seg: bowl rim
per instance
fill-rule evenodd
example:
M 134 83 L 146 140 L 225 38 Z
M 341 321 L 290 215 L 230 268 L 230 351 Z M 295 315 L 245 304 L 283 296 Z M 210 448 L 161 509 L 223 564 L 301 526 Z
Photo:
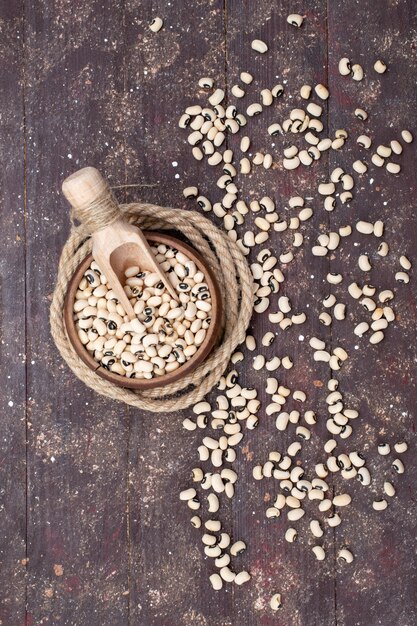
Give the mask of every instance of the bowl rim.
M 93 259 L 92 253 L 88 254 L 80 263 L 72 276 L 68 286 L 64 304 L 64 319 L 65 329 L 69 340 L 76 353 L 87 366 L 100 377 L 120 387 L 139 390 L 144 390 L 162 387 L 178 380 L 193 371 L 205 360 L 216 344 L 219 338 L 222 325 L 223 309 L 219 286 L 213 271 L 204 262 L 199 252 L 189 245 L 176 237 L 157 231 L 143 231 L 147 240 L 152 243 L 159 243 L 168 245 L 182 251 L 194 261 L 199 269 L 204 272 L 211 296 L 212 306 L 212 318 L 204 341 L 193 356 L 176 370 L 167 374 L 150 379 L 140 379 L 123 377 L 104 368 L 91 356 L 79 339 L 73 316 L 73 305 L 77 289 L 83 275 Z

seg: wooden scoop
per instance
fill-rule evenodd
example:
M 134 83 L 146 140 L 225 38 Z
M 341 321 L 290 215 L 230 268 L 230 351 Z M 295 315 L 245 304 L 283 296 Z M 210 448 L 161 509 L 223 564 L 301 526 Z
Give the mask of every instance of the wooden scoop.
M 86 167 L 74 173 L 64 180 L 62 187 L 63 193 L 73 208 L 75 216 L 90 231 L 92 238 L 92 255 L 100 269 L 107 278 L 110 286 L 129 317 L 132 319 L 136 317 L 132 306 L 123 288 L 126 268 L 137 266 L 142 270 L 157 273 L 172 297 L 178 301 L 178 295 L 175 291 L 168 277 L 157 262 L 153 253 L 144 235 L 138 227 L 128 223 L 123 218 L 122 213 L 107 183 L 98 170 L 92 167 Z

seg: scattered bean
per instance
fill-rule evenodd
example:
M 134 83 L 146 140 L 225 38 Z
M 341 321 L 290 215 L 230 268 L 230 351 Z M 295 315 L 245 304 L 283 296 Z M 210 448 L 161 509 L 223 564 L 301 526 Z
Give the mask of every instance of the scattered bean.
M 268 47 L 266 43 L 264 41 L 257 39 L 256 39 L 252 41 L 251 45 L 252 49 L 262 54 L 266 53 L 268 51 Z

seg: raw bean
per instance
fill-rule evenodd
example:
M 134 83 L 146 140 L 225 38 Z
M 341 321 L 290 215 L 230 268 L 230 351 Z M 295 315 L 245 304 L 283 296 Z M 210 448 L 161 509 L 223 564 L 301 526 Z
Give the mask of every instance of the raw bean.
M 318 507 L 321 512 L 325 512 L 329 510 L 330 509 L 332 505 L 331 500 L 325 498 L 320 502 L 319 503 Z
M 384 165 L 385 161 L 381 156 L 377 154 L 373 154 L 371 158 L 372 163 L 378 167 L 382 167 Z
M 351 75 L 354 81 L 361 81 L 363 78 L 363 71 L 362 67 L 358 64 L 354 64 L 351 69 Z
M 283 133 L 282 128 L 279 123 L 273 123 L 275 124 L 271 124 L 268 128 L 268 134 L 271 136 L 275 136 Z
M 193 488 L 189 488 L 189 489 L 182 491 L 179 496 L 180 498 L 180 500 L 185 501 L 191 500 L 196 497 L 197 493 L 195 489 Z
M 381 331 L 375 331 L 371 336 L 369 340 L 371 344 L 377 344 L 381 342 L 384 338 L 384 333 Z
M 213 493 L 211 493 L 207 496 L 208 506 L 208 512 L 210 513 L 214 513 L 218 511 L 219 507 L 219 501 L 217 495 Z
M 366 272 L 371 270 L 371 266 L 369 258 L 367 255 L 364 254 L 359 256 L 358 263 L 359 267 L 361 270 Z
M 91 284 L 96 294 L 95 299 L 99 307 L 79 305 L 80 297 L 75 302 L 77 332 L 89 327 L 97 334 L 80 333 L 87 349 L 94 353 L 94 358 L 106 368 L 122 376 L 134 376 L 145 379 L 160 376 L 176 369 L 196 352 L 200 339 L 206 334 L 207 324 L 195 341 L 197 330 L 193 332 L 187 330 L 183 323 L 185 310 L 180 306 L 171 307 L 173 302 L 165 290 L 156 273 L 140 272 L 138 267 L 129 267 L 126 271 L 126 290 L 129 295 L 137 317 L 128 322 L 122 307 L 113 300 L 113 293 L 108 289 L 105 275 L 100 275 L 100 285 L 98 284 L 94 261 L 85 274 L 93 278 L 85 284 Z M 187 318 L 187 324 L 191 324 L 194 320 L 204 324 L 198 317 L 200 313 L 204 315 L 204 320 L 212 306 L 204 281 L 204 274 L 196 272 L 195 265 L 186 256 L 164 245 L 152 247 L 161 264 L 171 266 L 170 258 L 175 271 L 169 276 L 176 276 L 174 284 L 187 311 L 191 313 Z M 174 350 L 169 342 L 174 334 L 178 337 L 186 336 L 188 341 Z M 198 286 L 194 279 L 197 275 L 208 297 L 200 300 L 199 291 L 195 290 Z M 184 428 L 191 430 L 197 426 L 190 420 L 184 420 Z M 161 328 L 166 327 L 173 330 L 160 334 Z M 182 283 L 185 278 L 188 282 Z
M 289 14 L 287 18 L 287 22 L 291 25 L 295 26 L 295 27 L 299 28 L 302 26 L 304 19 L 303 15 L 297 14 Z
M 220 104 L 224 99 L 225 93 L 222 89 L 218 88 L 213 93 L 208 99 L 209 103 L 214 107 Z
M 313 357 L 315 362 L 324 362 L 328 363 L 330 360 L 330 355 L 327 351 L 323 350 L 316 350 Z
M 360 160 L 356 160 L 353 164 L 352 166 L 355 171 L 361 174 L 365 173 L 367 171 L 367 167 L 365 163 L 364 162 Z
M 204 154 L 200 148 L 196 146 L 192 148 L 192 152 L 193 156 L 196 160 L 200 161 L 204 158 Z
M 288 528 L 285 534 L 285 540 L 290 543 L 293 543 L 297 540 L 298 534 L 295 528 Z
M 348 563 L 352 563 L 354 558 L 352 552 L 346 548 L 344 548 L 339 551 L 338 555 L 338 559 L 341 561 Z
M 364 109 L 358 108 L 356 108 L 354 113 L 357 118 L 363 121 L 364 121 L 368 118 L 368 114 L 367 113 Z
M 370 138 L 366 135 L 361 135 L 356 139 L 357 143 L 363 147 L 363 148 L 368 149 L 371 147 L 372 142 Z
M 341 520 L 340 516 L 336 513 L 328 518 L 327 517 L 327 522 L 329 526 L 333 528 L 338 526 L 341 522 Z
M 401 154 L 403 150 L 402 146 L 398 141 L 394 140 L 393 140 L 390 142 L 390 146 L 395 155 L 399 155 Z
M 318 190 L 319 194 L 327 196 L 332 195 L 335 191 L 335 187 L 334 183 L 323 183 L 319 185 Z
M 388 326 L 388 322 L 386 319 L 382 318 L 380 318 L 372 323 L 371 326 L 372 330 L 376 331 L 379 330 L 383 330 L 387 328 Z
M 196 429 L 197 427 L 196 423 L 189 419 L 190 418 L 185 418 L 182 423 L 184 428 L 189 431 L 192 431 Z
M 240 98 L 244 97 L 245 93 L 244 89 L 242 88 L 238 85 L 233 85 L 231 89 L 231 92 L 235 97 Z
M 284 87 L 280 84 L 278 84 L 274 86 L 271 91 L 273 97 L 276 98 L 277 98 L 283 95 L 284 91 Z
M 240 585 L 244 584 L 244 583 L 249 581 L 251 577 L 250 574 L 246 571 L 240 571 L 236 576 L 234 580 L 235 584 Z
M 394 497 L 396 492 L 395 487 L 390 482 L 386 481 L 384 483 L 384 493 L 390 497 Z
M 240 74 L 240 78 L 242 82 L 249 85 L 253 81 L 253 77 L 250 73 L 246 72 L 241 72 Z
M 200 79 L 198 83 L 200 87 L 207 90 L 212 88 L 214 84 L 214 82 L 212 78 L 208 77 L 204 77 Z
M 322 529 L 319 521 L 312 519 L 310 523 L 310 528 L 313 535 L 317 538 L 318 538 L 322 537 L 324 533 Z
M 341 274 L 333 273 L 328 273 L 326 277 L 327 282 L 331 284 L 339 284 L 342 282 L 343 278 Z
M 328 89 L 325 86 L 321 84 L 317 84 L 315 87 L 315 91 L 318 96 L 323 100 L 327 100 L 329 97 L 329 93 Z
M 353 196 L 351 192 L 349 191 L 345 191 L 341 193 L 339 197 L 342 204 L 346 204 L 350 202 L 352 200 Z
M 357 284 L 358 283 L 351 283 L 348 287 L 349 294 L 355 299 L 359 299 L 360 298 L 362 294 L 362 290 L 360 288 Z
M 198 516 L 193 516 L 190 521 L 191 521 L 191 524 L 196 528 L 200 528 L 201 526 L 201 518 Z
M 340 320 L 344 320 L 346 315 L 345 312 L 346 310 L 346 306 L 341 303 L 337 303 L 334 309 L 334 313 L 335 319 Z
M 385 73 L 385 72 L 387 68 L 386 64 L 382 61 L 381 60 L 377 60 L 374 65 L 374 68 L 376 72 L 380 74 Z
M 325 342 L 315 337 L 312 337 L 309 342 L 309 345 L 316 350 L 324 350 L 326 346 Z
M 386 242 L 382 242 L 379 246 L 377 251 L 379 255 L 383 257 L 387 256 L 389 249 L 388 245 Z
M 300 96 L 304 99 L 306 100 L 310 98 L 312 90 L 311 86 L 307 85 L 303 85 L 300 90 Z
M 404 130 L 402 131 L 401 132 L 401 136 L 404 141 L 408 144 L 413 142 L 413 137 L 412 133 L 408 130 Z
M 333 140 L 331 145 L 332 149 L 337 150 L 341 149 L 344 145 L 345 141 L 343 138 L 336 138 L 338 139 Z
M 312 254 L 315 256 L 326 256 L 328 252 L 328 250 L 326 247 L 320 246 L 313 246 L 312 249 Z
M 351 499 L 350 495 L 346 494 L 342 494 L 335 496 L 332 501 L 334 505 L 339 507 L 348 505 L 351 503 Z
M 232 572 L 228 566 L 225 566 L 220 569 L 220 574 L 221 578 L 227 582 L 233 582 L 236 576 L 234 572 Z
M 264 41 L 257 39 L 256 39 L 252 41 L 251 45 L 252 49 L 262 54 L 266 53 L 268 51 L 268 47 L 266 43 Z
M 348 132 L 344 129 L 337 129 L 335 132 L 335 136 L 336 138 L 340 138 L 347 139 L 348 137 Z
M 377 220 L 374 224 L 373 232 L 374 236 L 378 237 L 382 237 L 384 232 L 384 224 L 381 220 Z
M 297 521 L 303 517 L 305 513 L 305 510 L 301 508 L 297 508 L 299 509 L 292 509 L 287 513 L 287 517 L 289 521 Z
M 343 57 L 339 62 L 338 66 L 339 72 L 342 76 L 347 76 L 351 74 L 352 68 L 350 62 L 350 61 L 347 57 Z
M 240 148 L 242 152 L 246 152 L 249 150 L 250 146 L 250 140 L 248 136 L 244 136 L 241 140 L 240 144 Z
M 321 152 L 323 152 L 330 149 L 332 145 L 332 142 L 330 138 L 326 138 L 321 140 L 320 140 L 318 144 L 317 145 L 318 150 Z
M 407 271 L 409 271 L 411 268 L 411 263 L 407 257 L 403 255 L 400 258 L 400 263 L 401 267 Z
M 321 561 L 325 559 L 325 552 L 322 546 L 314 546 L 312 549 L 312 550 L 315 555 L 317 560 Z
M 354 334 L 360 337 L 362 337 L 369 329 L 369 324 L 366 322 L 361 322 L 356 326 L 354 330 Z
M 160 31 L 163 26 L 163 21 L 160 17 L 156 17 L 149 23 L 149 27 L 151 31 L 155 32 L 155 33 Z
M 287 451 L 288 455 L 292 457 L 296 456 L 297 453 L 300 452 L 300 451 L 302 447 L 300 443 L 298 442 L 294 442 L 288 447 Z
M 322 114 L 322 107 L 312 102 L 308 104 L 307 109 L 308 113 L 316 117 L 320 117 Z
M 273 611 L 277 611 L 278 609 L 282 607 L 281 596 L 281 594 L 277 593 L 273 595 L 270 600 L 270 606 Z
M 403 474 L 405 470 L 404 465 L 400 459 L 395 459 L 393 463 L 392 462 L 392 467 L 396 473 L 401 474 Z
M 395 175 L 399 174 L 401 170 L 401 166 L 398 164 L 393 162 L 389 162 L 388 164 L 387 162 L 386 168 L 388 172 Z
M 394 448 L 397 453 L 402 453 L 406 452 L 408 448 L 408 444 L 405 442 L 399 442 L 394 445 Z
M 230 554 L 233 556 L 237 556 L 243 553 L 246 549 L 246 544 L 242 541 L 236 541 L 230 548 Z
M 333 439 L 329 439 L 324 446 L 324 449 L 327 454 L 330 454 L 334 449 L 337 445 L 337 442 Z
M 268 519 L 273 518 L 279 517 L 281 513 L 280 512 L 279 510 L 274 507 L 269 507 L 266 511 L 266 516 Z
M 192 187 L 188 187 L 183 190 L 183 194 L 185 198 L 190 198 L 199 196 L 198 195 L 198 188 L 194 186 L 190 186 Z
M 220 569 L 230 564 L 230 557 L 228 554 L 222 553 L 221 555 L 216 558 L 215 559 L 215 566 L 219 568 Z
M 284 158 L 283 161 L 283 165 L 285 169 L 290 170 L 296 169 L 300 164 L 300 159 L 296 156 L 292 158 Z
M 310 156 L 309 152 L 306 150 L 301 150 L 298 154 L 298 159 L 299 157 L 301 163 L 306 166 L 310 166 L 312 164 L 313 160 L 312 156 Z
M 273 96 L 270 90 L 268 89 L 262 89 L 260 93 L 262 104 L 265 106 L 269 106 L 272 104 L 273 100 Z
M 385 158 L 389 158 L 391 155 L 392 151 L 390 147 L 388 146 L 383 145 L 379 145 L 377 148 L 376 153 L 381 157 Z
M 222 589 L 223 585 L 223 583 L 222 579 L 219 574 L 215 573 L 211 575 L 210 575 L 209 579 L 212 586 L 214 590 L 218 590 Z

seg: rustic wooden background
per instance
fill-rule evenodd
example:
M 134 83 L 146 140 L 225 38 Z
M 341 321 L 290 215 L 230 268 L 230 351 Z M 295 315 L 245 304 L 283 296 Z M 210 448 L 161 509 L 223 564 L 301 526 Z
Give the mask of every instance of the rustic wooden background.
M 251 468 L 268 450 L 284 445 L 269 417 L 243 439 L 235 466 L 239 475 L 236 498 L 221 510 L 225 528 L 248 542 L 248 552 L 240 559 L 254 576 L 249 584 L 213 592 L 207 580 L 213 566 L 203 555 L 199 532 L 190 527 L 188 508 L 178 501 L 178 492 L 188 483 L 201 433 L 187 433 L 180 428 L 184 415 L 146 415 L 97 396 L 76 379 L 59 357 L 49 335 L 48 313 L 60 251 L 69 231 L 68 208 L 59 191 L 64 176 L 87 163 L 101 168 L 114 184 L 149 183 L 157 186 L 118 194 L 121 200 L 141 199 L 167 205 L 194 207 L 182 197 L 183 186 L 196 183 L 211 198 L 216 173 L 193 160 L 177 121 L 185 105 L 205 100 L 196 83 L 202 75 L 211 75 L 219 86 L 231 87 L 242 69 L 255 73 L 254 90 L 285 80 L 293 93 L 305 82 L 323 81 L 332 92 L 327 111 L 328 128 L 352 127 L 352 109 L 359 105 L 370 111 L 369 129 L 381 142 L 405 127 L 417 131 L 415 72 L 417 60 L 417 18 L 414 0 L 309 0 L 305 2 L 230 0 L 75 0 L 0 1 L 1 290 L 0 583 L 0 623 L 4 626 L 117 626 L 121 625 L 166 626 L 414 626 L 417 622 L 415 546 L 417 465 L 414 446 L 405 457 L 407 472 L 398 483 L 398 495 L 384 514 L 371 511 L 372 492 L 355 487 L 355 502 L 328 542 L 329 559 L 320 564 L 312 558 L 305 533 L 295 547 L 283 541 L 283 523 L 264 519 L 269 484 L 252 483 Z M 333 325 L 326 338 L 346 346 L 352 357 L 342 374 L 343 388 L 362 413 L 350 442 L 369 454 L 371 470 L 377 470 L 376 442 L 414 439 L 416 390 L 415 287 L 399 288 L 395 306 L 399 317 L 382 345 L 355 350 L 351 323 Z M 403 172 L 397 179 L 377 170 L 358 187 L 353 205 L 325 215 L 316 196 L 310 239 L 321 224 L 337 226 L 358 216 L 384 219 L 392 249 L 417 260 L 415 193 L 416 153 L 413 145 L 402 158 Z M 350 165 L 355 146 L 321 159 L 315 171 L 258 173 L 241 182 L 244 194 L 272 194 L 280 206 L 292 193 L 314 188 L 318 172 L 324 176 L 340 159 Z M 323 281 L 329 262 L 311 257 L 309 244 L 289 268 L 286 288 L 297 308 L 303 309 L 309 297 L 311 315 L 327 291 Z M 281 336 L 279 352 L 292 354 L 298 363 L 283 380 L 297 382 L 308 394 L 312 407 L 320 410 L 319 383 L 327 377 L 326 367 L 312 367 L 311 354 L 292 331 Z M 372 73 L 359 85 L 338 76 L 337 62 L 344 54 L 370 68 L 378 56 L 388 61 L 389 71 L 382 78 Z M 332 266 L 354 276 L 357 254 L 351 237 Z M 251 126 L 254 147 L 268 149 L 267 125 L 274 118 L 271 109 Z M 357 560 L 350 566 L 338 566 L 333 553 L 344 541 L 351 545 Z M 306 23 L 300 31 L 286 25 L 285 16 L 296 9 L 306 14 Z M 271 49 L 266 58 L 252 53 L 249 43 L 256 36 L 266 39 Z M 284 607 L 275 615 L 269 609 L 269 597 L 281 591 Z M 146 25 L 156 14 L 164 18 L 164 29 L 155 36 Z M 259 337 L 264 333 L 265 321 L 258 316 L 253 331 Z M 374 280 L 383 283 L 391 268 L 387 263 Z M 256 384 L 262 379 L 248 371 L 242 375 Z M 279 251 L 279 236 L 269 243 Z

